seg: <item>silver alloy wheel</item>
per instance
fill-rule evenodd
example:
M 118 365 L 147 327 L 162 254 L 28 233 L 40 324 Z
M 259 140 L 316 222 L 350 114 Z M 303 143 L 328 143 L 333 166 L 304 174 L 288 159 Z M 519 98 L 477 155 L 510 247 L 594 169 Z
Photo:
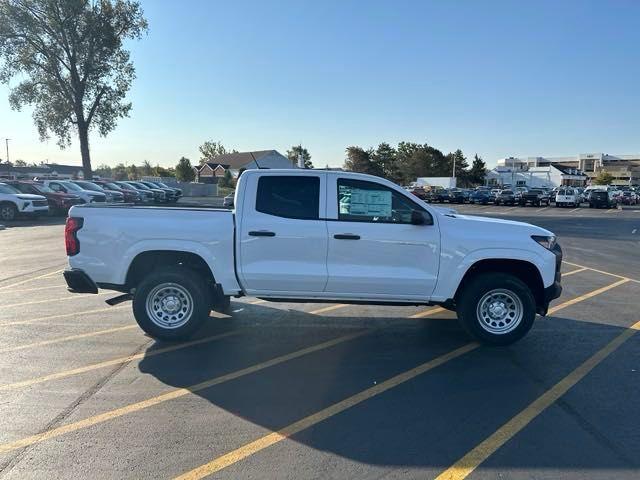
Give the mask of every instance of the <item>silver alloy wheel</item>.
M 187 289 L 180 285 L 175 283 L 163 283 L 158 285 L 147 295 L 146 304 L 146 312 L 150 320 L 159 327 L 166 329 L 176 329 L 186 324 L 190 319 L 193 313 L 193 300 L 191 295 Z
M 0 207 L 0 217 L 4 220 L 13 220 L 15 216 L 15 208 L 10 205 L 4 205 Z
M 486 331 L 492 334 L 500 335 L 508 333 L 518 327 L 522 320 L 524 311 L 522 303 L 519 297 L 512 291 L 505 289 L 495 289 L 486 293 L 480 300 L 477 307 L 477 316 L 481 327 Z

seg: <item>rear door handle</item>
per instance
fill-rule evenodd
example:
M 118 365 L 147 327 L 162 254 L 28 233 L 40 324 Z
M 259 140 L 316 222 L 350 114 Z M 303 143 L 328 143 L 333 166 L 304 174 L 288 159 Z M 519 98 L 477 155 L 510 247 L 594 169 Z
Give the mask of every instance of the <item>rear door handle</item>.
M 335 234 L 334 237 L 335 239 L 348 240 L 359 240 L 360 238 L 360 236 L 359 235 L 351 234 Z
M 267 231 L 249 231 L 248 234 L 249 236 L 262 237 L 274 237 L 276 236 L 275 232 Z

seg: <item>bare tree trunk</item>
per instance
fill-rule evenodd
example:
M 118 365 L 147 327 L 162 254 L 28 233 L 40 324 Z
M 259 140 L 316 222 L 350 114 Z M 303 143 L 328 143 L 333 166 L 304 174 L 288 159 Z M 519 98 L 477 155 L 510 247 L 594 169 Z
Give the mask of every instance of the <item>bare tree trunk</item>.
M 92 180 L 92 171 L 91 164 L 89 147 L 88 130 L 88 126 L 83 122 L 78 122 L 78 132 L 79 136 L 81 153 L 84 179 L 88 180 Z

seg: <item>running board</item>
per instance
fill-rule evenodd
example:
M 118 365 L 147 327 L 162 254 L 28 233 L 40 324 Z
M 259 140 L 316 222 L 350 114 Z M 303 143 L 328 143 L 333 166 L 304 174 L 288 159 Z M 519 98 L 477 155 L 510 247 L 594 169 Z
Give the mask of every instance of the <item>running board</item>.
M 111 306 L 114 306 L 124 302 L 132 299 L 133 295 L 129 293 L 128 293 L 109 299 L 108 299 L 104 302 Z

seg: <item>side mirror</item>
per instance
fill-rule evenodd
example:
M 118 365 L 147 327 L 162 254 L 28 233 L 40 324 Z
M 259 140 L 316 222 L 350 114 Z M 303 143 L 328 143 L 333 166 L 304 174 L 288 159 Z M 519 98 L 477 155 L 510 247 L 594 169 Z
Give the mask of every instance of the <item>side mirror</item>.
M 425 215 L 421 211 L 417 210 L 412 210 L 410 223 L 413 225 L 432 225 L 433 223 L 432 219 L 430 217 L 425 219 Z

